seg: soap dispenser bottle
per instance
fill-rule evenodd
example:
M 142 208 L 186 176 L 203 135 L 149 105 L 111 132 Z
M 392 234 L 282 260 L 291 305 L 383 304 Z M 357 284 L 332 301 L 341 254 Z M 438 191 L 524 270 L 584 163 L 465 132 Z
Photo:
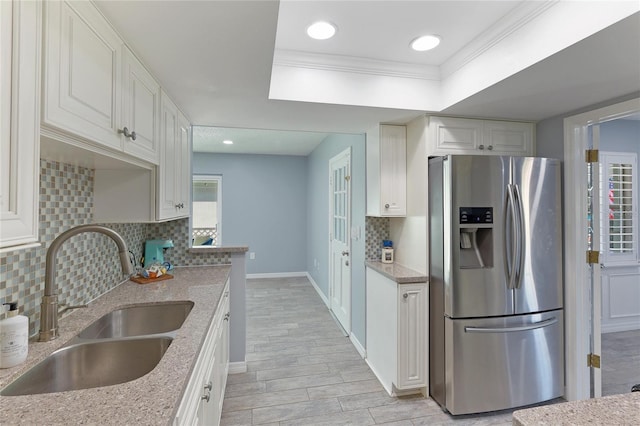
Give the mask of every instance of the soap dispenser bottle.
M 2 303 L 9 306 L 8 317 L 0 321 L 0 368 L 8 368 L 18 365 L 26 360 L 28 352 L 28 333 L 29 325 L 28 317 L 22 315 L 18 315 L 17 304 L 14 302 Z

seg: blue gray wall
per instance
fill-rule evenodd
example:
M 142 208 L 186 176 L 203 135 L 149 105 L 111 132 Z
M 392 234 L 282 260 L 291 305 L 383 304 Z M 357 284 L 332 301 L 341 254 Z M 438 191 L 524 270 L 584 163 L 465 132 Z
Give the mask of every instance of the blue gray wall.
M 365 211 L 366 207 L 365 194 L 365 135 L 334 134 L 326 138 L 308 157 L 307 210 L 307 269 L 322 292 L 328 297 L 329 269 L 328 261 L 329 243 L 329 196 L 328 192 L 329 172 L 329 160 L 351 146 L 352 171 L 351 169 L 352 221 L 351 226 L 356 235 L 351 242 L 352 288 L 351 297 L 352 333 L 364 347 L 365 343 L 365 298 L 366 294 L 365 281 Z
M 540 121 L 536 126 L 536 156 L 564 159 L 564 118 L 579 114 L 640 97 L 640 91 L 607 101 L 595 104 Z
M 247 255 L 246 266 L 247 274 L 298 272 L 306 271 L 307 267 L 304 248 L 307 244 L 307 158 L 298 156 L 251 155 L 194 153 L 193 158 L 192 173 L 197 174 L 222 175 L 222 246 L 249 245 L 249 252 L 256 253 L 253 261 Z
M 600 126 L 600 151 L 633 152 L 640 156 L 640 120 L 630 120 L 620 119 L 609 122 L 602 123 Z

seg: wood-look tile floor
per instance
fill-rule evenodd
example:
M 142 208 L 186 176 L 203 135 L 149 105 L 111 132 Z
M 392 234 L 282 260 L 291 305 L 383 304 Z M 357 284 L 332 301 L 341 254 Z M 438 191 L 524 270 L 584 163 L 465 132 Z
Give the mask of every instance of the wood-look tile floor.
M 627 331 L 602 334 L 601 346 L 602 350 L 601 364 L 602 370 L 602 396 L 626 393 L 631 392 L 631 387 L 636 384 L 640 384 L 640 330 Z
M 394 398 L 387 394 L 347 337 L 345 337 L 307 278 L 286 278 L 282 279 L 247 279 L 247 373 L 229 375 L 224 402 L 221 425 L 367 425 L 380 424 L 402 426 L 427 425 L 512 425 L 512 410 L 483 415 L 453 417 L 443 412 L 435 401 L 421 396 Z

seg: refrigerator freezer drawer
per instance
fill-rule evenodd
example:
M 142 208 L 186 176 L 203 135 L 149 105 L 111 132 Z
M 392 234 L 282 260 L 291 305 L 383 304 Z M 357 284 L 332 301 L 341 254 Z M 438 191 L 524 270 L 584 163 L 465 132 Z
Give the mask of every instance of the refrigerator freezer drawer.
M 563 324 L 563 310 L 543 313 L 505 317 L 457 320 L 445 318 L 446 408 L 452 414 L 467 414 L 507 409 L 536 403 L 562 396 L 564 387 Z

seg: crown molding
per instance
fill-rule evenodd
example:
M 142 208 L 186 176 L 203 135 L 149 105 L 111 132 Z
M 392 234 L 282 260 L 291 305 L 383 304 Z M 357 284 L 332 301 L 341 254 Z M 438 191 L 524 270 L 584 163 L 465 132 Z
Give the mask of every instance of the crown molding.
M 304 68 L 327 71 L 352 73 L 427 80 L 440 80 L 440 72 L 439 67 L 408 63 L 404 63 L 366 58 L 314 53 L 293 50 L 275 49 L 273 61 L 273 65 L 278 66 L 298 68 Z
M 481 34 L 443 63 L 440 68 L 442 79 L 445 79 L 514 33 L 557 4 L 561 0 L 548 0 L 544 1 L 524 1 L 508 13 L 496 23 Z

